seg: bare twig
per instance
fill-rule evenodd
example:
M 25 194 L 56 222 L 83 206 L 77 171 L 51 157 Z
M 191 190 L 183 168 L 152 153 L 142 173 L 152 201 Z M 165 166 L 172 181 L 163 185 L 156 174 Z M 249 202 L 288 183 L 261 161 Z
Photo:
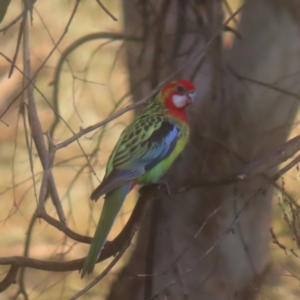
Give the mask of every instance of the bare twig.
M 48 187 L 47 183 L 51 180 L 52 174 L 52 168 L 55 156 L 56 150 L 52 143 L 52 141 L 48 134 L 47 136 L 48 136 L 49 154 L 47 165 L 45 167 L 41 183 L 38 204 L 38 213 L 39 211 L 43 211 L 45 210 L 44 203 L 47 193 Z M 62 209 L 61 205 L 60 205 L 59 205 L 58 210 Z M 60 201 L 59 200 L 59 204 L 60 204 Z
M 117 21 L 119 20 L 115 17 L 113 15 L 100 1 L 101 0 L 96 0 L 96 1 L 98 4 L 103 10 L 103 11 L 111 17 L 113 21 Z
M 172 183 L 171 189 L 171 193 L 182 192 L 187 189 L 188 190 L 197 186 L 205 186 L 223 184 L 227 184 L 239 181 L 242 181 L 250 179 L 257 175 L 262 174 L 267 170 L 276 166 L 290 158 L 296 153 L 300 150 L 300 135 L 277 147 L 277 149 L 257 159 L 256 160 L 226 171 L 219 170 L 212 173 L 205 173 L 198 177 L 194 177 L 193 174 L 188 174 L 186 178 L 180 182 L 176 182 Z M 284 172 L 285 172 L 294 165 L 288 165 Z M 176 186 L 178 188 L 173 188 Z
M 113 120 L 127 112 L 146 103 L 147 99 L 148 100 L 149 96 L 147 96 L 139 101 L 132 104 L 124 108 L 113 114 L 104 120 L 97 123 L 84 129 L 81 128 L 79 132 L 74 135 L 70 138 L 61 143 L 55 145 L 56 149 L 58 149 L 66 147 L 70 144 L 78 139 L 84 135 L 94 130 L 99 128 Z M 156 89 L 152 91 L 151 95 L 154 95 L 157 91 L 157 89 Z
M 11 22 L 6 26 L 1 29 L 0 28 L 0 32 L 3 32 L 3 34 L 5 34 L 7 30 L 15 24 L 26 14 L 26 10 L 23 10 L 25 11 L 21 11 L 23 12 L 21 13 Z
M 59 115 L 59 103 L 58 99 L 59 93 L 59 83 L 63 65 L 67 57 L 80 46 L 88 42 L 95 40 L 108 39 L 116 41 L 120 40 L 136 42 L 140 42 L 141 40 L 140 38 L 131 36 L 127 36 L 121 33 L 98 32 L 98 33 L 89 34 L 82 37 L 76 40 L 71 44 L 63 51 L 55 69 L 55 72 L 53 80 L 51 84 L 54 86 L 53 91 L 53 107 L 55 115 L 55 119 L 51 127 L 50 131 L 50 135 L 52 136 L 61 118 Z
M 32 136 L 41 162 L 43 167 L 44 171 L 50 167 L 50 160 L 47 148 L 45 142 L 41 124 L 38 116 L 36 104 L 33 91 L 33 84 L 30 83 L 26 85 L 27 90 L 28 104 L 28 118 Z M 27 78 L 31 78 L 31 64 L 29 48 L 29 27 L 27 15 L 24 16 L 25 20 L 24 24 L 24 36 L 23 41 L 24 47 L 24 72 Z M 62 222 L 65 222 L 65 218 L 61 203 L 58 194 L 55 183 L 54 178 L 51 171 L 48 178 L 49 189 L 52 197 L 53 204 L 54 204 L 59 217 Z
M 68 300 L 73 300 L 77 299 L 82 295 L 92 288 L 94 286 L 101 280 L 106 276 L 113 267 L 120 259 L 123 255 L 125 251 L 129 246 L 130 244 L 130 240 L 128 243 L 123 245 L 123 246 L 118 253 L 105 269 L 102 273 L 98 275 L 95 279 L 84 288 Z
M 234 75 L 239 79 L 245 81 L 267 87 L 278 92 L 292 97 L 298 100 L 300 100 L 300 95 L 289 91 L 278 87 L 273 84 L 268 83 L 246 77 L 239 74 L 230 67 L 227 68 L 232 72 L 233 76 Z
M 276 181 L 293 167 L 299 163 L 300 161 L 300 155 L 298 155 L 298 156 L 285 166 L 273 175 L 271 179 L 274 181 Z
M 11 102 L 6 108 L 0 116 L 0 120 L 3 117 L 12 105 L 22 94 L 28 87 L 31 83 L 32 85 L 34 81 L 38 74 L 43 68 L 47 62 L 61 42 L 67 33 L 73 19 L 76 13 L 78 7 L 81 0 L 76 0 L 73 10 L 65 28 L 64 31 L 60 37 L 57 42 L 48 55 L 40 66 L 35 73 L 31 78 L 27 84 L 22 90 Z
M 0 258 L 0 265 L 12 265 L 10 270 L 2 282 L 0 282 L 0 292 L 9 287 L 15 280 L 18 271 L 20 267 L 27 267 L 42 270 L 56 272 L 65 272 L 79 270 L 82 268 L 85 258 L 82 258 L 65 262 L 60 262 L 46 261 L 20 256 L 11 256 L 13 257 Z M 117 254 L 126 245 L 130 244 L 132 238 L 137 229 L 142 218 L 147 204 L 154 196 L 148 194 L 147 189 L 141 189 L 141 195 L 127 223 L 118 236 L 112 242 L 107 242 L 100 255 L 98 262 L 102 261 Z M 43 218 L 50 224 L 62 231 L 70 234 L 71 230 L 66 227 L 66 225 L 52 218 L 51 216 L 47 215 L 45 211 L 41 211 L 37 216 Z M 93 238 L 81 236 L 81 242 L 87 243 L 91 243 L 92 239 Z M 76 235 L 68 235 L 74 239 L 81 235 L 75 234 Z
M 57 220 L 49 215 L 47 213 L 45 210 L 44 210 L 37 211 L 36 216 L 36 217 L 44 220 L 49 224 L 58 230 L 62 232 L 67 236 L 73 240 L 78 242 L 90 244 L 92 240 L 92 238 L 90 237 L 84 236 L 77 233 L 68 228 L 66 224 Z
M 23 121 L 23 125 L 25 136 L 26 146 L 29 158 L 30 168 L 31 176 L 32 178 L 34 195 L 37 202 L 38 204 L 37 198 L 36 183 L 34 171 L 34 166 L 32 154 L 32 145 L 29 140 L 29 136 L 27 127 L 25 109 L 25 103 L 23 103 L 20 109 L 20 114 L 22 115 Z
M 20 47 L 23 34 L 23 32 L 26 20 L 25 14 L 24 16 L 21 23 L 20 24 L 16 47 L 15 54 L 14 54 L 11 66 L 8 76 L 9 79 L 13 73 L 14 67 L 15 67 Z

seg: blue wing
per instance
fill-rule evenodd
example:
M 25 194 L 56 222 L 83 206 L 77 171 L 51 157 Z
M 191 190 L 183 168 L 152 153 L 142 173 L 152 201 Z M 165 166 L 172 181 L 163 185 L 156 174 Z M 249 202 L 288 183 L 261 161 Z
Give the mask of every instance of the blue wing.
M 146 163 L 144 167 L 146 171 L 154 167 L 160 162 L 171 154 L 175 147 L 178 139 L 178 129 L 174 123 L 170 121 L 166 121 L 162 123 L 161 127 L 152 134 L 148 140 L 151 150 L 147 153 L 150 158 Z

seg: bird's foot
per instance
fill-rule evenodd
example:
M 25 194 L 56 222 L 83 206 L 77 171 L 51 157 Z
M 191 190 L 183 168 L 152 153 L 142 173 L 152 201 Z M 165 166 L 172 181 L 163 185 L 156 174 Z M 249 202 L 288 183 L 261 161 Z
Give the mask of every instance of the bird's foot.
M 172 194 L 168 183 L 169 182 L 165 181 L 162 180 L 155 183 L 159 185 L 158 189 L 160 189 L 164 186 L 168 194 L 168 195 L 172 196 Z

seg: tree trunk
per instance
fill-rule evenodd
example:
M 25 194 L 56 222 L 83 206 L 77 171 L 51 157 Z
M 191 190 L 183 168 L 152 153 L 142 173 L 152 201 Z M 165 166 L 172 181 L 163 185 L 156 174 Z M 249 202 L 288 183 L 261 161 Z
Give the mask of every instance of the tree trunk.
M 253 160 L 274 149 L 287 139 L 298 105 L 297 99 L 262 85 L 244 80 L 248 78 L 272 84 L 291 92 L 299 93 L 300 46 L 299 29 L 297 22 L 297 8 L 293 1 L 272 1 L 250 0 L 242 9 L 241 21 L 237 30 L 242 39 L 236 38 L 232 48 L 224 50 L 219 32 L 223 22 L 222 1 L 124 0 L 125 29 L 127 33 L 144 36 L 143 45 L 127 44 L 127 50 L 131 84 L 134 88 L 134 98 L 138 100 L 164 79 L 173 74 L 172 79 L 191 79 L 197 87 L 197 99 L 189 114 L 192 134 L 189 145 L 167 175 L 166 180 L 171 183 L 178 182 L 188 173 L 197 177 L 204 173 L 230 169 Z M 180 195 L 163 197 L 151 203 L 139 232 L 135 250 L 129 264 L 121 273 L 118 281 L 114 284 L 109 299 L 128 299 L 132 300 L 149 299 L 199 299 L 203 300 L 254 299 L 267 263 L 273 187 L 266 176 L 275 173 L 272 170 L 251 180 L 228 185 L 196 188 Z M 204 48 L 213 36 L 217 36 L 209 47 Z M 200 233 L 195 237 L 201 226 L 204 226 Z

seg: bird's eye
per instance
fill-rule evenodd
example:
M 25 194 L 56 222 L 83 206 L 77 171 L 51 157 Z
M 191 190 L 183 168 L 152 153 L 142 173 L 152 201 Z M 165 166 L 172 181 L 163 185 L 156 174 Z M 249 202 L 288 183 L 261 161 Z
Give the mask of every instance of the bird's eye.
M 181 93 L 185 92 L 185 88 L 182 86 L 180 85 L 176 87 L 177 91 Z

